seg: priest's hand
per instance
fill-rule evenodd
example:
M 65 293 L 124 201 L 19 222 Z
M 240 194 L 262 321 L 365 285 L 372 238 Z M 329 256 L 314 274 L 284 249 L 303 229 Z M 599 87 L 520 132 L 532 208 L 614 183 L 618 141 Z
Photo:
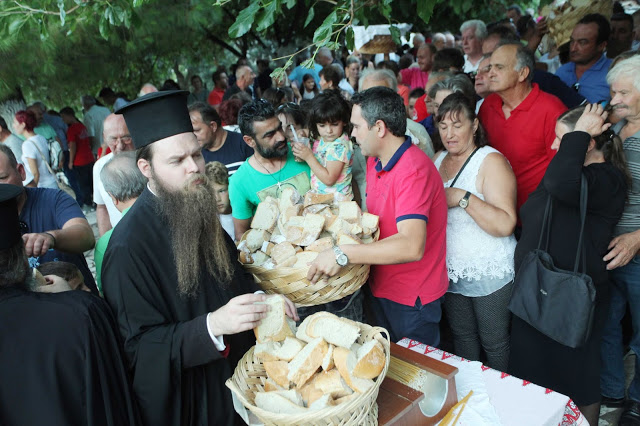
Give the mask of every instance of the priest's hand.
M 208 315 L 209 327 L 210 331 L 216 336 L 235 334 L 255 328 L 266 315 L 269 306 L 265 304 L 256 304 L 256 302 L 262 302 L 266 300 L 267 296 L 263 294 L 244 294 L 231 299 L 227 304 Z
M 50 248 L 54 248 L 55 243 L 54 238 L 50 233 L 29 233 L 22 236 L 24 244 L 27 257 L 38 257 L 42 256 L 47 253 Z
M 268 297 L 281 297 L 283 298 L 285 302 L 285 306 L 286 314 L 287 316 L 295 321 L 299 321 L 299 317 L 298 317 L 296 308 L 294 303 L 286 297 L 282 295 L 272 295 Z

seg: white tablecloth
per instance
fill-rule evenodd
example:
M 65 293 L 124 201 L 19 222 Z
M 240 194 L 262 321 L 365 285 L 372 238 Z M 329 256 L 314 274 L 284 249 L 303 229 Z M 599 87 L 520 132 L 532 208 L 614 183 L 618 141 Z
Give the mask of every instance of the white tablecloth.
M 502 425 L 533 426 L 567 426 L 571 425 L 586 426 L 588 423 L 573 401 L 568 397 L 564 395 L 512 376 L 485 366 L 481 366 L 483 376 L 490 402 L 501 421 Z M 398 344 L 417 352 L 459 368 L 461 364 L 470 361 L 444 351 L 404 337 Z M 464 369 L 456 375 L 456 381 Z

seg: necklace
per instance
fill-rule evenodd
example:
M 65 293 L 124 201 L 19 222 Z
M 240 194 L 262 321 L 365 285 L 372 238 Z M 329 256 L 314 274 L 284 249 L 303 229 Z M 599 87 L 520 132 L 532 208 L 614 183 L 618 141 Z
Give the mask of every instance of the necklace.
M 273 174 L 276 172 L 269 172 L 269 171 L 265 165 L 255 156 L 254 157 L 255 159 L 260 165 L 267 173 L 270 176 L 275 180 L 279 190 L 281 189 L 281 185 L 280 176 L 282 172 L 283 166 L 281 162 L 280 169 L 278 172 L 278 177 L 276 178 Z

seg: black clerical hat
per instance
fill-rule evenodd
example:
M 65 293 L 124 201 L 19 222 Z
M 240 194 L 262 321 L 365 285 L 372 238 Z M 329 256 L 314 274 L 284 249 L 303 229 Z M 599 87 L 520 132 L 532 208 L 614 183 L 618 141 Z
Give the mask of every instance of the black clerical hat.
M 132 101 L 115 111 L 116 114 L 123 114 L 135 147 L 140 148 L 162 139 L 182 133 L 193 132 L 193 128 L 187 106 L 188 91 L 173 90 L 175 91 L 160 91 L 147 94 Z
M 23 192 L 23 188 L 14 185 L 6 184 L 0 184 L 0 224 L 0 249 L 6 249 L 14 246 L 21 239 L 21 235 L 19 223 L 19 218 L 17 204 L 17 197 Z

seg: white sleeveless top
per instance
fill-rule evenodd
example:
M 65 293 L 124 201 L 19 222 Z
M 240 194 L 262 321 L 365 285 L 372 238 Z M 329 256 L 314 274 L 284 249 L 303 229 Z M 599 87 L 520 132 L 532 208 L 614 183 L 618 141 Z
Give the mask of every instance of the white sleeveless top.
M 495 237 L 482 230 L 468 213 L 460 207 L 448 208 L 446 240 L 447 246 L 447 261 L 448 275 L 453 284 L 461 280 L 467 282 L 471 280 L 499 280 L 495 284 L 501 283 L 498 288 L 488 289 L 489 293 L 497 290 L 503 285 L 512 280 L 514 276 L 514 253 L 517 239 L 512 235 L 505 237 Z M 500 152 L 488 146 L 484 146 L 478 149 L 466 166 L 455 183 L 455 187 L 468 191 L 484 201 L 484 197 L 476 187 L 476 181 L 480 167 L 488 154 Z M 444 151 L 434 163 L 438 169 L 448 152 Z M 453 179 L 443 184 L 445 188 L 449 188 Z M 456 293 L 468 293 L 465 291 L 456 291 L 454 287 L 449 289 Z M 474 296 L 479 296 L 476 291 L 472 291 Z

